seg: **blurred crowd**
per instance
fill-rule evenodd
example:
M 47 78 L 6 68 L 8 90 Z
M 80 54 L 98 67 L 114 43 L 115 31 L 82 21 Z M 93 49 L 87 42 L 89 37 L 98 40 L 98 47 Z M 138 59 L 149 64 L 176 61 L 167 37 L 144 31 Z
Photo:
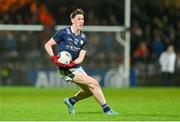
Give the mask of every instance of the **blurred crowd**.
M 70 18 L 69 13 L 73 10 L 80 7 L 81 8 L 87 13 L 85 17 L 87 26 L 88 25 L 114 25 L 123 24 L 123 5 L 124 4 L 117 4 L 116 0 L 105 0 L 107 1 L 99 0 L 100 1 L 94 0 L 88 1 L 88 4 L 86 3 L 87 1 L 78 0 L 74 1 L 70 0 L 63 1 L 51 0 L 12 0 L 14 1 L 6 0 L 1 0 L 0 5 L 2 7 L 0 10 L 1 15 L 0 16 L 0 23 L 3 24 L 42 24 L 47 27 L 51 27 L 51 26 L 59 24 L 64 25 L 71 24 L 69 23 L 71 22 L 66 20 Z M 124 1 L 125 0 L 121 0 L 122 2 L 123 3 Z M 103 10 L 103 15 L 102 12 L 102 11 L 99 10 Z
M 85 25 L 123 25 L 124 21 L 124 0 L 116 1 L 118 0 L 94 0 L 88 1 L 77 0 L 76 2 L 71 0 L 62 1 L 58 0 L 0 0 L 0 24 L 40 24 L 44 25 L 46 29 L 41 32 L 5 31 L 1 31 L 0 36 L 0 49 L 1 75 L 10 75 L 13 70 L 16 71 L 18 70 L 23 77 L 24 71 L 28 68 L 36 67 L 37 68 L 44 68 L 44 65 L 48 66 L 52 66 L 52 61 L 51 63 L 44 49 L 44 44 L 52 35 L 56 31 L 52 29 L 55 25 L 70 25 L 69 17 L 69 13 L 74 9 L 78 7 L 82 8 L 86 12 L 85 21 Z M 162 0 L 150 1 L 138 0 L 134 1 L 132 0 L 131 21 L 131 65 L 139 67 L 139 70 L 143 75 L 143 71 L 151 75 L 156 74 L 155 69 L 160 55 L 166 48 L 170 44 L 174 46 L 177 57 L 176 67 L 180 69 L 180 4 L 179 0 Z M 114 33 L 86 33 L 89 37 L 89 42 L 88 46 L 89 50 L 87 59 L 84 64 L 92 68 L 99 67 L 107 68 L 110 67 L 116 67 L 123 62 L 123 49 L 116 41 Z M 13 78 L 17 76 L 14 74 Z
M 140 76 L 144 77 L 148 77 L 157 76 L 161 71 L 160 72 L 159 58 L 162 53 L 166 50 L 169 45 L 173 45 L 175 49 L 176 57 L 176 72 L 175 72 L 178 76 L 180 69 L 180 64 L 179 66 L 180 58 L 180 13 L 180 1 L 172 0 L 149 1 L 144 2 L 140 1 L 136 3 L 134 1 L 132 8 L 132 14 L 131 35 L 131 66 L 134 66 Z
M 170 4 L 171 1 L 165 0 L 164 2 L 159 5 L 157 5 L 154 3 L 148 3 L 148 1 L 145 2 L 140 5 L 135 3 L 133 4 L 132 9 L 132 25 L 131 30 L 132 34 L 131 47 L 131 53 L 134 60 L 143 61 L 147 63 L 150 63 L 157 60 L 162 52 L 166 49 L 168 45 L 174 45 L 177 53 L 178 52 L 180 51 L 180 40 L 179 42 L 180 36 L 180 16 L 179 11 L 180 13 L 180 7 L 176 7 L 175 4 Z

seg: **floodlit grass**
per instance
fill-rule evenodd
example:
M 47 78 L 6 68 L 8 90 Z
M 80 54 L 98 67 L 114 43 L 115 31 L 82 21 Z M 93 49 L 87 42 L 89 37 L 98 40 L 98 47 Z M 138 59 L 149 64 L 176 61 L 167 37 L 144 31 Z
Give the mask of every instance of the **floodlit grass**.
M 115 89 L 103 89 L 108 102 L 112 109 L 120 113 L 119 115 L 115 115 L 111 116 L 103 114 L 101 108 L 97 103 L 93 97 L 89 98 L 85 100 L 81 101 L 75 105 L 76 113 L 75 115 L 69 115 L 66 107 L 63 102 L 64 97 L 68 97 L 71 96 L 79 90 L 72 87 L 72 89 L 68 88 L 42 88 L 20 87 L 0 87 L 0 120 L 31 120 L 36 121 L 34 120 L 39 120 L 46 121 L 44 120 L 72 121 L 76 120 L 77 121 L 84 120 L 89 121 L 94 120 L 92 121 L 97 121 L 101 120 L 103 121 L 134 120 L 180 120 L 180 88 L 137 88 Z

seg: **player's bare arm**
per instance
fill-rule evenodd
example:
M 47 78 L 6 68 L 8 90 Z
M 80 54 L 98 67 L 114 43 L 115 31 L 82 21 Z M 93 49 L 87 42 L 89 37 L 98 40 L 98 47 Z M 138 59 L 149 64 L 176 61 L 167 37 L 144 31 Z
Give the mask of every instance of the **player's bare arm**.
M 81 50 L 79 54 L 79 57 L 73 61 L 76 62 L 74 63 L 78 64 L 82 63 L 86 54 L 86 50 Z
M 53 45 L 56 45 L 56 43 L 52 37 L 45 45 L 45 48 L 47 52 L 50 56 L 54 56 L 53 47 Z
M 59 57 L 54 55 L 53 48 L 54 45 L 56 45 L 56 43 L 52 37 L 45 45 L 45 48 L 47 52 L 50 56 L 52 61 L 58 66 L 62 67 L 63 68 L 67 68 L 70 66 L 67 66 L 59 62 L 58 59 Z M 75 64 L 74 63 L 74 65 L 75 65 Z

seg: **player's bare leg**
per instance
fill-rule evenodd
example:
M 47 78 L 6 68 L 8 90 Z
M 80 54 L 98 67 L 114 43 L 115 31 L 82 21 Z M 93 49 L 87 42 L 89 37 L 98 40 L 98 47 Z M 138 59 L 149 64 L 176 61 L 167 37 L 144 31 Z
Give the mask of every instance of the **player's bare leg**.
M 70 114 L 75 114 L 74 105 L 74 104 L 80 100 L 87 98 L 91 96 L 92 96 L 92 94 L 90 90 L 89 90 L 87 86 L 81 84 L 75 83 L 82 88 L 79 92 L 76 93 L 73 97 L 69 98 L 65 98 L 64 101 L 64 102 L 67 106 Z
M 76 82 L 74 83 L 79 84 L 87 86 L 88 88 L 91 92 L 97 101 L 101 106 L 103 109 L 104 113 L 111 115 L 114 114 L 119 114 L 116 112 L 112 111 L 108 105 L 107 105 L 104 95 L 98 82 L 93 78 L 87 75 L 83 75 L 85 74 L 78 72 L 73 73 L 75 74 L 75 76 L 73 80 L 73 82 Z M 84 94 L 82 93 L 84 92 L 78 92 L 80 93 L 76 95 L 82 94 L 80 95 L 85 95 L 83 99 L 84 99 L 86 95 Z
M 82 89 L 73 96 L 75 98 L 76 102 L 78 101 L 89 97 L 93 95 L 92 94 L 88 87 L 84 85 L 76 83 L 76 84 L 82 88 Z
M 103 93 L 98 82 L 93 78 L 87 75 L 81 74 L 83 73 L 76 72 L 75 76 L 73 80 L 73 82 L 87 86 L 97 101 L 100 105 L 102 105 L 106 103 L 106 101 Z

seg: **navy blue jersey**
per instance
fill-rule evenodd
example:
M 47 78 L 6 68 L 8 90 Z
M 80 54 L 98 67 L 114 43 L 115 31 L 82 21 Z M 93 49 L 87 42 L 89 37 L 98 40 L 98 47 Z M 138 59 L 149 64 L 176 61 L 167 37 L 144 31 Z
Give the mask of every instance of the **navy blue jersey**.
M 85 49 L 85 45 L 87 42 L 87 36 L 83 33 L 82 32 L 78 35 L 75 35 L 72 31 L 70 27 L 66 27 L 66 28 L 60 30 L 55 33 L 52 38 L 54 39 L 58 46 L 58 50 L 59 52 L 64 51 L 65 51 L 69 52 L 72 56 L 72 60 L 76 60 L 74 59 L 78 58 L 80 50 L 87 50 Z

